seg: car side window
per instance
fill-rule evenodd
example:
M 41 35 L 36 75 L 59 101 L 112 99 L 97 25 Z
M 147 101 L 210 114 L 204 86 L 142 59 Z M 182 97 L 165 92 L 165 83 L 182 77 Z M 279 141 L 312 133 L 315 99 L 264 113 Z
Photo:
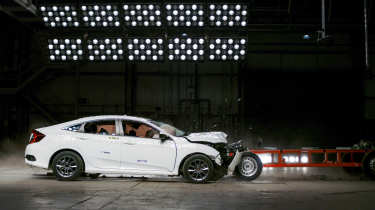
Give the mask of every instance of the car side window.
M 71 131 L 74 132 L 78 132 L 80 129 L 82 125 L 83 124 L 79 124 L 75 125 L 65 128 L 65 130 Z
M 116 127 L 115 120 L 100 120 L 102 121 L 97 121 L 87 122 L 84 127 L 84 132 L 87 133 L 103 135 L 116 135 Z
M 159 139 L 159 131 L 148 125 L 143 123 L 131 121 L 122 121 L 122 126 L 124 130 L 124 136 L 132 136 L 142 138 L 148 138 Z

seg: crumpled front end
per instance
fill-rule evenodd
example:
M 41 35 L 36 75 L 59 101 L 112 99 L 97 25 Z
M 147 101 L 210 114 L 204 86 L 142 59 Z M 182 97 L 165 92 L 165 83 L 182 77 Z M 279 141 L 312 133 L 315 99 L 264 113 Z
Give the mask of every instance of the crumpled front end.
M 215 144 L 220 143 L 227 143 L 227 134 L 226 134 L 223 132 L 202 132 L 200 133 L 192 133 L 185 137 L 190 140 L 188 141 L 197 142 L 207 142 Z

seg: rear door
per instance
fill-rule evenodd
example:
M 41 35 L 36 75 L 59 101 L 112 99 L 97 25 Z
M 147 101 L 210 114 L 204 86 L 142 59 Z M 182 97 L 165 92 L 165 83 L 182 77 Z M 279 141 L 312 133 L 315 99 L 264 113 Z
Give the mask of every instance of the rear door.
M 116 120 L 113 119 L 103 120 L 86 122 L 80 132 L 75 132 L 72 136 L 79 146 L 87 163 L 96 168 L 101 169 L 120 169 L 121 165 L 120 146 L 119 137 L 116 130 Z
M 147 123 L 123 120 L 120 127 L 123 129 L 123 135 L 120 139 L 122 145 L 121 148 L 121 168 L 128 170 L 137 170 L 141 171 L 143 170 L 150 171 L 154 170 L 161 171 L 173 171 L 175 163 L 176 153 L 176 146 L 173 140 L 160 141 L 159 137 L 159 133 L 158 129 Z

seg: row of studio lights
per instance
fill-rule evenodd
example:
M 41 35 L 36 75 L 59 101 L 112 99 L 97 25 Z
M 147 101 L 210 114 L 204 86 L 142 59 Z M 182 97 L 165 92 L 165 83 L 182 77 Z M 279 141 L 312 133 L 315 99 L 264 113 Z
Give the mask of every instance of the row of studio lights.
M 207 40 L 201 37 L 176 37 L 170 38 L 166 41 L 162 38 L 127 38 L 125 42 L 122 38 L 96 38 L 88 39 L 84 44 L 83 40 L 78 38 L 48 39 L 49 60 L 54 62 L 57 61 L 78 61 L 86 59 L 90 61 L 114 61 L 127 59 L 130 61 L 162 61 L 166 59 L 170 61 L 203 61 L 207 59 L 211 61 L 224 61 L 228 60 L 233 61 L 244 60 L 246 56 L 246 52 L 247 38 L 210 38 Z
M 282 156 L 283 162 L 288 164 L 305 163 L 309 163 L 308 155 L 303 153 L 301 155 L 295 154 L 283 154 Z M 263 164 L 278 163 L 277 156 L 272 156 L 272 155 L 268 153 L 263 153 L 265 154 L 258 154 L 258 155 L 260 159 Z
M 207 4 L 195 4 L 189 3 L 177 4 L 159 4 L 153 3 L 149 4 L 139 3 L 129 3 L 125 4 L 87 4 L 78 6 L 74 5 L 43 5 L 39 7 L 40 14 L 46 26 L 54 28 L 57 27 L 119 27 L 123 24 L 127 27 L 160 27 L 164 24 L 170 27 L 202 27 L 207 25 L 214 27 L 243 27 L 247 26 L 248 6 L 243 3 L 231 3 L 227 4 L 223 3 Z

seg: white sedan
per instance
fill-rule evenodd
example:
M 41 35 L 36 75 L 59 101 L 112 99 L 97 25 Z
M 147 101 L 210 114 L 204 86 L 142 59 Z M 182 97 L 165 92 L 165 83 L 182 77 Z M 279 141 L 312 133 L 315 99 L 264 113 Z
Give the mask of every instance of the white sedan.
M 155 175 L 177 176 L 182 175 L 188 180 L 195 183 L 203 183 L 209 180 L 215 180 L 226 174 L 228 167 L 238 152 L 238 147 L 232 149 L 228 146 L 225 133 L 218 132 L 193 133 L 188 135 L 184 132 L 170 125 L 148 119 L 123 115 L 102 116 L 88 117 L 51 126 L 33 130 L 28 144 L 25 151 L 25 162 L 29 165 L 45 169 L 52 169 L 58 180 L 72 180 L 80 176 L 84 173 L 93 175 L 104 174 Z M 251 153 L 242 153 L 235 165 L 240 164 L 235 168 L 243 178 L 254 179 L 261 173 L 262 164 L 257 156 Z

